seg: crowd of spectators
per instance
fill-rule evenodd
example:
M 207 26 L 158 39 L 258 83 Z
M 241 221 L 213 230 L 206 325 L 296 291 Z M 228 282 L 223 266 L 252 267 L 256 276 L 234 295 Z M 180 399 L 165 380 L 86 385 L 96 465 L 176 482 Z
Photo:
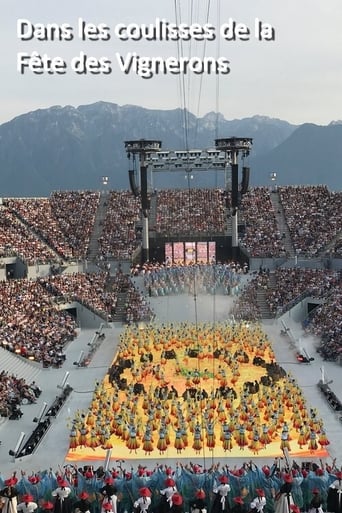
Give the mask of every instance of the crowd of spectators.
M 131 260 L 133 254 L 135 250 L 141 242 L 141 238 L 137 235 L 136 224 L 140 219 L 139 199 L 135 198 L 131 192 L 127 191 L 111 191 L 109 197 L 106 207 L 106 215 L 102 225 L 102 230 L 101 235 L 98 241 L 99 245 L 100 256 L 107 259 L 125 260 Z
M 250 255 L 254 257 L 280 257 L 286 255 L 283 236 L 278 227 L 275 212 L 271 201 L 269 188 L 265 187 L 257 187 L 250 190 L 243 195 L 241 203 L 241 221 L 245 226 L 245 232 L 240 242 L 247 250 Z
M 227 230 L 227 219 L 224 190 L 216 189 L 187 189 L 185 190 L 162 190 L 157 192 L 157 206 L 155 228 L 156 232 L 161 235 L 180 234 L 204 233 L 211 234 L 224 234 Z
M 57 310 L 51 299 L 51 295 L 36 281 L 22 279 L 20 280 L 11 280 L 7 282 L 0 282 L 0 345 L 10 351 L 22 356 L 42 363 L 47 366 L 56 365 L 61 362 L 61 357 L 65 344 L 76 336 L 76 324 L 74 319 L 66 313 Z
M 270 277 L 264 284 L 269 308 L 273 314 L 281 313 L 286 310 L 301 298 L 305 296 L 310 296 L 317 299 L 322 299 L 328 295 L 338 283 L 340 279 L 338 271 L 333 271 L 318 269 L 283 268 L 277 268 L 273 274 L 274 280 L 274 284 L 270 286 Z
M 35 403 L 37 398 L 40 394 L 40 390 L 34 383 L 30 385 L 22 378 L 20 378 L 3 370 L 0 374 L 0 417 L 7 417 L 11 419 L 17 419 L 21 417 L 22 413 L 20 409 L 21 402 Z
M 313 314 L 309 316 L 305 323 L 305 328 L 308 333 L 313 333 L 320 338 L 320 343 L 318 351 L 324 359 L 336 361 L 340 357 L 342 357 L 342 283 L 340 279 L 339 284 L 333 289 L 333 293 L 331 293 L 325 301 L 314 310 Z
M 102 271 L 97 273 L 74 273 L 58 275 L 52 275 L 39 279 L 39 283 L 51 294 L 61 299 L 65 302 L 69 302 L 76 301 L 82 304 L 100 316 L 110 321 L 111 317 L 115 310 L 117 303 L 117 295 L 119 288 L 119 281 L 114 280 L 109 288 L 107 287 L 108 276 L 108 272 Z
M 5 202 L 6 206 L 27 225 L 29 229 L 54 249 L 59 256 L 64 259 L 84 259 L 87 252 L 90 235 L 92 230 L 97 207 L 99 200 L 99 193 L 88 191 L 73 191 L 69 192 L 57 192 L 52 194 L 50 198 L 8 199 Z
M 27 263 L 27 265 L 33 265 L 38 263 L 45 264 L 56 260 L 56 256 L 54 252 L 33 233 L 26 225 L 19 221 L 17 217 L 9 210 L 2 205 L 0 208 L 0 258 L 5 257 L 17 256 Z
M 317 510 L 312 505 L 313 497 L 319 498 L 320 510 L 338 512 L 338 492 L 340 485 L 341 467 L 334 461 L 331 465 L 310 461 L 300 465 L 295 462 L 289 464 L 277 458 L 269 465 L 258 465 L 252 460 L 232 468 L 228 465 L 212 462 L 208 466 L 195 463 L 183 464 L 178 462 L 175 467 L 168 465 L 126 467 L 124 462 L 119 462 L 106 470 L 102 465 L 95 469 L 93 465 L 78 466 L 68 464 L 55 470 L 39 470 L 28 475 L 23 471 L 17 471 L 6 480 L 0 476 L 0 488 L 5 490 L 6 482 L 10 481 L 14 494 L 19 500 L 28 496 L 38 505 L 37 511 L 45 511 L 54 507 L 56 500 L 53 492 L 63 486 L 70 492 L 68 498 L 69 510 L 74 512 L 81 503 L 92 513 L 99 513 L 105 494 L 102 490 L 109 490 L 116 498 L 116 512 L 135 511 L 134 502 L 142 495 L 140 491 L 148 489 L 149 505 L 146 511 L 164 511 L 163 498 L 167 490 L 170 497 L 180 497 L 179 505 L 175 510 L 166 502 L 167 510 L 181 512 L 194 510 L 198 499 L 198 491 L 202 492 L 201 511 L 215 511 L 214 507 L 215 497 L 221 500 L 220 487 L 224 483 L 228 483 L 225 488 L 226 511 L 245 513 L 251 511 L 274 513 L 276 501 L 285 486 L 291 502 L 291 507 L 287 510 L 296 512 Z M 263 497 L 262 508 L 250 507 L 256 497 Z
M 54 192 L 50 198 L 6 199 L 0 213 L 0 251 L 3 256 L 12 255 L 23 256 L 28 263 L 56 261 L 56 255 L 64 259 L 85 259 L 100 197 L 98 192 L 86 191 Z M 335 239 L 342 223 L 342 194 L 331 192 L 324 186 L 277 187 L 294 248 L 298 256 L 314 257 L 324 250 L 327 256 L 337 257 L 341 256 L 341 242 Z M 150 212 L 150 228 L 162 236 L 180 234 L 189 236 L 193 233 L 212 234 L 226 234 L 230 213 L 230 194 L 220 189 L 195 189 L 161 190 L 156 193 L 156 212 Z M 243 195 L 239 212 L 239 223 L 244 226 L 240 242 L 252 257 L 281 257 L 287 255 L 284 243 L 284 233 L 280 232 L 268 187 L 254 187 Z M 129 191 L 111 191 L 107 202 L 105 218 L 101 224 L 101 234 L 99 238 L 99 258 L 130 259 L 141 242 L 141 201 Z
M 260 320 L 261 314 L 257 299 L 257 292 L 260 287 L 265 290 L 268 307 L 273 315 L 280 315 L 306 297 L 310 297 L 321 300 L 322 304 L 318 305 L 303 323 L 305 330 L 316 335 L 320 340 L 318 351 L 325 359 L 337 360 L 342 352 L 342 283 L 339 271 L 316 269 L 286 268 L 279 268 L 272 272 L 260 272 L 247 283 L 236 300 L 231 312 L 236 319 L 244 319 L 253 321 Z
M 330 192 L 326 186 L 321 185 L 319 186 L 284 186 L 278 187 L 280 197 L 293 244 L 297 255 L 314 257 L 324 250 L 325 246 L 331 242 L 341 230 L 342 222 L 342 192 Z
M 154 314 L 150 307 L 149 303 L 146 299 L 145 295 L 135 288 L 134 284 L 129 280 L 127 291 L 127 299 L 125 307 L 125 321 L 129 324 L 142 321 L 151 321 L 154 316 Z
M 263 285 L 265 278 L 263 275 L 259 275 L 248 282 L 240 292 L 230 312 L 231 316 L 232 314 L 236 320 L 244 320 L 254 322 L 261 320 L 261 312 L 258 303 L 257 299 L 257 295 L 258 287 Z

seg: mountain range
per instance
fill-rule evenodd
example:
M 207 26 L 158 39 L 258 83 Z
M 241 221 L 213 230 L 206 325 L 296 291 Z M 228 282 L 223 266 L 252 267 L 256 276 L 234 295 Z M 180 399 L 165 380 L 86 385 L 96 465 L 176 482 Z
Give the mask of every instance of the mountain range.
M 335 122 L 325 126 L 306 124 L 295 126 L 283 120 L 256 115 L 245 119 L 227 120 L 220 114 L 210 113 L 200 118 L 181 109 L 169 110 L 153 110 L 131 105 L 120 106 L 114 103 L 98 102 L 93 104 L 76 107 L 68 106 L 63 107 L 57 106 L 24 114 L 0 125 L 0 190 L 3 197 L 20 196 L 24 197 L 47 196 L 54 190 L 78 190 L 103 188 L 102 177 L 108 176 L 110 189 L 129 189 L 128 170 L 133 164 L 128 161 L 124 145 L 125 140 L 148 139 L 162 140 L 162 149 L 184 149 L 185 126 L 187 126 L 187 147 L 192 148 L 213 148 L 215 139 L 219 137 L 253 137 L 252 153 L 245 164 L 251 167 L 250 185 L 270 185 L 270 172 L 277 172 L 277 184 L 285 185 L 304 184 L 325 184 L 332 190 L 342 190 L 342 122 Z M 184 171 L 168 173 L 153 173 L 153 187 L 185 187 L 187 182 Z M 193 173 L 195 187 L 219 185 L 224 180 L 219 171 Z

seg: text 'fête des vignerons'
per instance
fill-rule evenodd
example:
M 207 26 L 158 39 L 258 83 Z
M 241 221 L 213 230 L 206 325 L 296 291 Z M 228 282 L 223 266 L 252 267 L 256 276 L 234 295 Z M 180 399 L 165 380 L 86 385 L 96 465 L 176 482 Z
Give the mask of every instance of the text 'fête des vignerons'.
M 17 19 L 17 37 L 22 43 L 22 51 L 17 52 L 17 71 L 21 74 L 31 73 L 35 75 L 63 75 L 70 71 L 78 75 L 108 75 L 116 69 L 127 75 L 133 73 L 144 79 L 148 79 L 161 74 L 177 75 L 190 73 L 199 74 L 228 75 L 231 70 L 230 60 L 225 56 L 216 57 L 206 56 L 152 56 L 140 55 L 138 46 L 140 42 L 177 42 L 187 43 L 192 41 L 211 42 L 220 39 L 229 42 L 256 40 L 262 42 L 275 41 L 275 30 L 272 25 L 257 18 L 254 19 L 253 26 L 240 22 L 230 17 L 218 27 L 210 23 L 183 23 L 177 24 L 162 18 L 156 18 L 152 23 L 119 23 L 111 27 L 105 23 L 93 23 L 79 17 L 75 25 L 67 23 L 36 23 L 24 18 Z M 89 55 L 89 51 L 81 48 L 72 58 L 66 59 L 61 55 L 52 55 L 41 50 L 42 44 L 39 49 L 28 48 L 30 42 L 70 42 L 76 40 L 83 42 L 100 42 L 106 44 L 116 41 L 130 43 L 132 49 L 125 54 L 115 51 L 115 44 L 111 44 L 114 51 L 100 57 Z

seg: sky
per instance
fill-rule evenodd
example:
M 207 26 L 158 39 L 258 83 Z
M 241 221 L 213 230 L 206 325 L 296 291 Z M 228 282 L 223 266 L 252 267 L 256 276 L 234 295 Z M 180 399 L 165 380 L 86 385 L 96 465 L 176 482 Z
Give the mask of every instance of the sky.
M 0 124 L 9 121 L 18 115 L 56 105 L 76 106 L 102 101 L 143 106 L 152 109 L 165 109 L 186 108 L 199 117 L 213 111 L 220 111 L 226 119 L 237 119 L 259 115 L 283 119 L 295 124 L 308 122 L 323 125 L 342 118 L 342 0 L 287 0 L 282 2 L 271 0 L 128 0 L 121 1 L 105 0 L 2 0 L 0 41 L 2 67 Z M 208 23 L 207 37 L 202 40 L 193 31 L 189 41 L 134 40 L 136 33 L 118 32 L 119 28 L 133 24 L 133 29 L 139 29 L 143 24 L 156 25 L 159 18 L 165 24 L 184 25 L 184 33 L 189 33 L 189 27 L 203 30 Z M 171 66 L 147 79 L 137 74 L 133 67 L 124 71 L 134 53 L 141 57 L 159 57 L 164 66 Z M 203 73 L 188 72 L 172 75 L 176 61 L 193 59 L 197 57 L 194 67 L 197 72 L 203 64 Z M 100 61 L 101 69 L 98 73 L 80 73 L 80 55 L 87 55 L 88 64 L 94 64 L 93 58 Z M 44 72 L 31 57 L 33 51 L 60 66 L 58 74 L 46 62 Z M 209 73 L 203 62 L 206 57 L 215 62 L 222 60 L 224 73 Z M 255 28 L 259 21 L 263 23 L 264 37 L 260 40 Z M 87 24 L 88 36 L 78 32 L 83 22 Z M 54 32 L 47 30 L 52 23 L 59 29 Z M 232 26 L 234 21 L 236 30 L 232 41 Z M 97 30 L 98 36 L 89 34 Z

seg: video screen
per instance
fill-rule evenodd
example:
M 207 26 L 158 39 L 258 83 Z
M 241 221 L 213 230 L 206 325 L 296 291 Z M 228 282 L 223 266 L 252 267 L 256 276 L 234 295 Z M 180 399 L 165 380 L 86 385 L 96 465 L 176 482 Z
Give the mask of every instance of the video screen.
M 206 264 L 208 263 L 216 263 L 216 242 L 211 241 L 199 242 L 187 242 L 169 242 L 165 244 L 165 259 L 167 263 L 170 263 L 190 265 L 196 263 Z

